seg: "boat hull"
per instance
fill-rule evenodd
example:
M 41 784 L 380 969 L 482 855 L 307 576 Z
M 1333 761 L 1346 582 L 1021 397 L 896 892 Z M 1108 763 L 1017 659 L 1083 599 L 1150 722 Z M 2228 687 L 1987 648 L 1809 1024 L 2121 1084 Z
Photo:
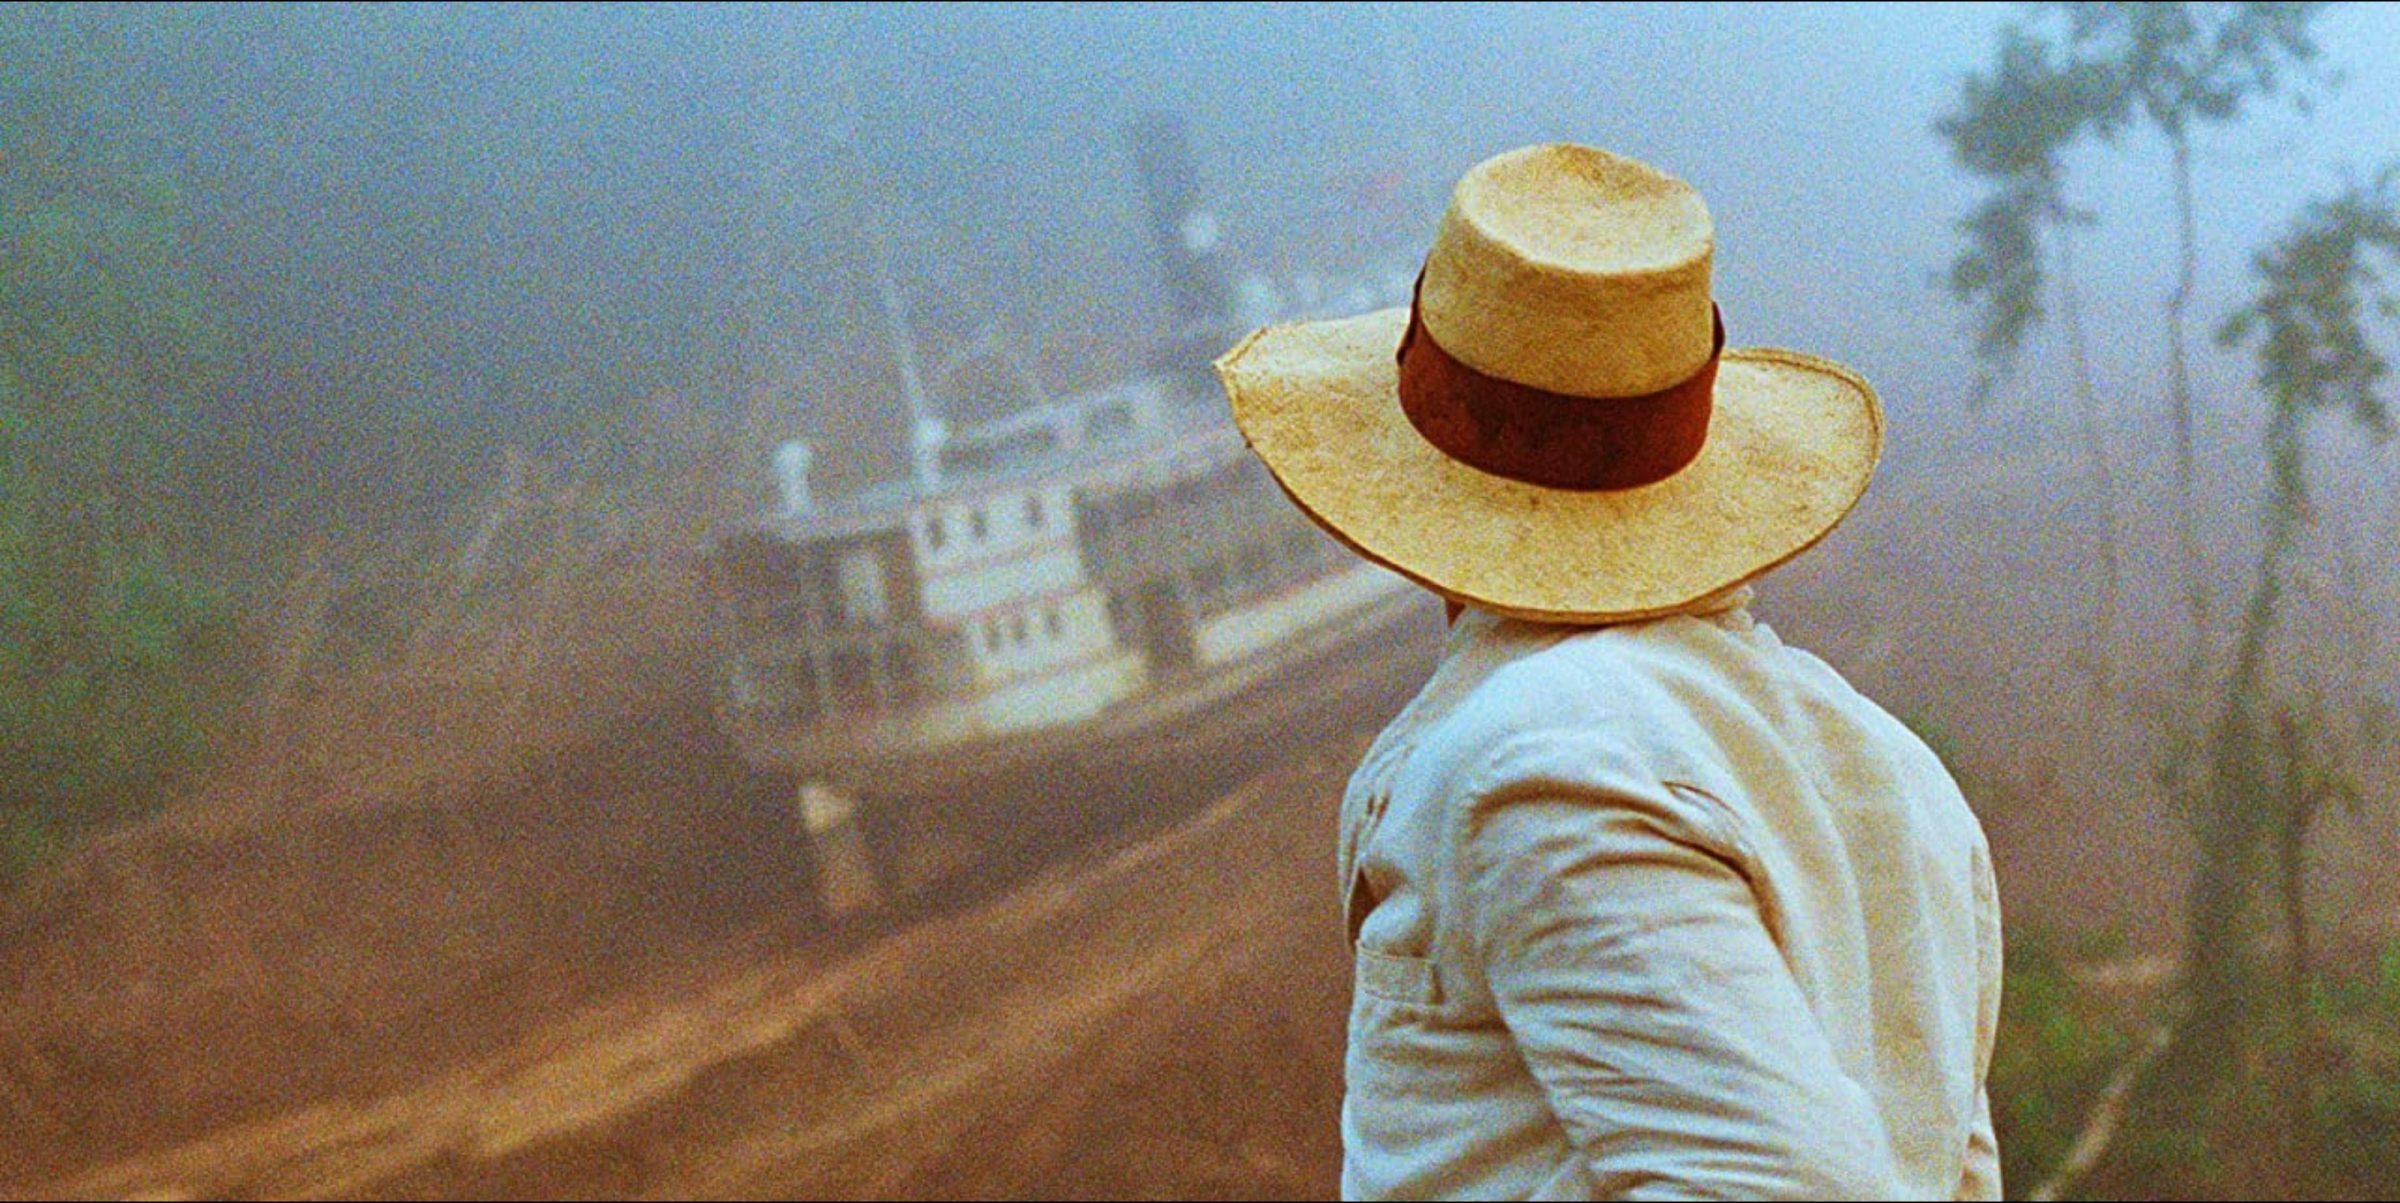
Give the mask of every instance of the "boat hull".
M 1076 723 L 961 738 L 927 738 L 905 719 L 857 722 L 836 730 L 779 731 L 731 722 L 727 725 L 753 763 L 836 788 L 877 804 L 959 805 L 1003 782 L 1071 788 L 1093 773 L 1116 776 L 1248 762 L 1299 750 L 1295 742 L 1348 702 L 1384 700 L 1396 707 L 1429 669 L 1438 640 L 1440 607 L 1422 592 L 1397 583 L 1350 611 L 1265 649 L 1219 666 L 1187 669 Z

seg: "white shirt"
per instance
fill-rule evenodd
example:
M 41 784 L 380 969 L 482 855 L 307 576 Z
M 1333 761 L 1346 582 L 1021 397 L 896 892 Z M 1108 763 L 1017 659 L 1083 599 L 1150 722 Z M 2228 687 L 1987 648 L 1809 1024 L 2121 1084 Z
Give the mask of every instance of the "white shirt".
M 1369 751 L 1344 797 L 1341 872 L 1357 963 L 1343 1117 L 1345 1198 L 1787 1197 L 1998 1198 L 1998 1166 L 1984 1087 L 2000 993 L 1999 916 L 1985 838 L 1949 775 L 1919 739 L 1821 663 L 1750 619 L 1745 589 L 1708 612 L 1598 629 L 1543 626 L 1466 612 L 1433 679 Z

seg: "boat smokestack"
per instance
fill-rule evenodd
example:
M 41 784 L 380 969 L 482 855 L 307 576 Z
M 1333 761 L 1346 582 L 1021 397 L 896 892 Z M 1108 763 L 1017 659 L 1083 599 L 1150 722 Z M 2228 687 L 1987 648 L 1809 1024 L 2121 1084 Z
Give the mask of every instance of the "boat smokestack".
M 1185 123 L 1173 114 L 1151 113 L 1136 123 L 1130 133 L 1136 168 L 1147 199 L 1153 238 L 1160 256 L 1168 302 L 1169 326 L 1159 355 L 1161 368 L 1203 370 L 1228 340 L 1233 301 L 1223 260 L 1222 230 L 1215 215 L 1203 205 L 1200 182 Z

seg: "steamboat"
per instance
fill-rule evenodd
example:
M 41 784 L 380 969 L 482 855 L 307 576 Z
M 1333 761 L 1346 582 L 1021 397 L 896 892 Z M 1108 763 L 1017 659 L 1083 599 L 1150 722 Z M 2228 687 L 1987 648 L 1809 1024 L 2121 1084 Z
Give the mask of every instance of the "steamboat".
M 1160 118 L 1136 127 L 1132 140 L 1173 307 L 1151 371 L 1080 393 L 994 405 L 984 398 L 938 398 L 924 385 L 888 263 L 879 280 L 912 424 L 908 474 L 835 500 L 814 497 L 808 477 L 817 449 L 795 440 L 773 449 L 774 508 L 718 540 L 707 558 L 716 612 L 720 724 L 749 762 L 793 780 L 833 906 L 856 907 L 889 887 L 895 843 L 935 844 L 933 811 L 954 816 L 979 804 L 1020 810 L 1074 771 L 1155 761 L 1165 748 L 1214 759 L 1275 747 L 1291 708 L 1261 702 L 1342 673 L 1363 648 L 1424 621 L 1431 608 L 1397 576 L 1352 556 L 1299 515 L 1240 439 L 1208 361 L 1251 326 L 1405 302 L 1413 265 L 1393 264 L 1350 280 L 1230 278 L 1180 125 Z M 954 423 L 948 415 L 969 410 L 998 415 Z

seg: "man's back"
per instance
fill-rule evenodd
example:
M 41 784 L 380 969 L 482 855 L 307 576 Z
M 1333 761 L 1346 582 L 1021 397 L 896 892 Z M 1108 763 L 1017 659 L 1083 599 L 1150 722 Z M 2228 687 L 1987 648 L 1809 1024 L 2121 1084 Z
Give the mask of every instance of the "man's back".
M 1786 647 L 1737 605 L 1710 615 L 1583 629 L 1464 616 L 1437 675 L 1370 751 L 1345 797 L 1341 863 L 1358 962 L 1345 1117 L 1345 1196 L 1585 1197 L 1591 1195 L 1998 1196 L 1997 1172 L 1983 1090 L 2000 986 L 1998 916 L 1984 837 L 1949 776 L 1921 742 L 1813 657 Z

